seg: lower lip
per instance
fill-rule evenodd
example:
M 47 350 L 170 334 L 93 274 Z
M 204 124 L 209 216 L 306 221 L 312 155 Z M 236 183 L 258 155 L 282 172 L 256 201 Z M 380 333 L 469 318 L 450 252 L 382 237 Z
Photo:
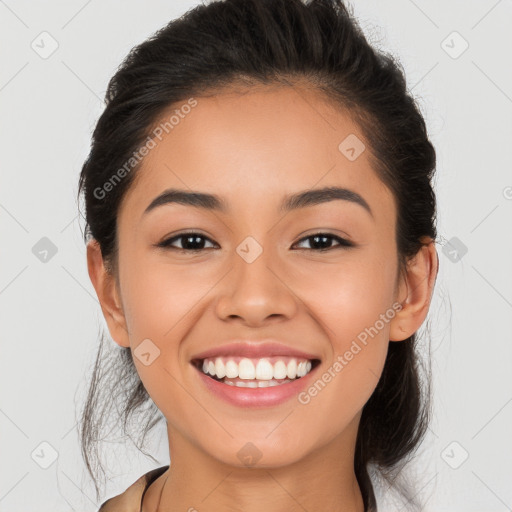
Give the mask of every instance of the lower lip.
M 247 388 L 227 385 L 208 376 L 195 367 L 207 389 L 220 398 L 233 405 L 241 407 L 259 408 L 279 405 L 298 395 L 304 388 L 310 385 L 311 377 L 316 372 L 317 366 L 304 376 L 287 383 L 265 388 Z

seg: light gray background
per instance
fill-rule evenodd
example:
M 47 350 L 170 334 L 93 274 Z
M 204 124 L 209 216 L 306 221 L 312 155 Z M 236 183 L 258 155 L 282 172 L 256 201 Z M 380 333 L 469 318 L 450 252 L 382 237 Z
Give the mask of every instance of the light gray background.
M 0 255 L 1 374 L 0 401 L 0 512 L 97 510 L 90 482 L 86 479 L 76 436 L 75 405 L 83 396 L 87 373 L 96 352 L 98 325 L 105 325 L 88 273 L 75 198 L 79 171 L 88 151 L 91 132 L 102 109 L 102 100 L 108 80 L 129 50 L 198 1 L 26 1 L 0 0 L 1 69 L 0 74 L 1 166 L 0 209 L 2 236 Z M 512 263 L 512 132 L 511 1 L 352 0 L 355 12 L 371 42 L 399 56 L 406 71 L 409 89 L 419 99 L 438 158 L 436 186 L 439 208 L 440 270 L 430 316 L 435 394 L 435 417 L 428 436 L 410 470 L 421 478 L 418 492 L 429 511 L 500 512 L 512 509 L 512 387 L 511 383 Z M 112 463 L 118 465 L 105 498 L 120 492 L 156 464 L 121 444 Z M 161 430 L 153 437 L 154 455 L 163 465 L 169 462 L 165 433 Z M 44 262 L 32 250 L 46 236 L 58 250 Z M 51 49 L 52 38 L 59 44 L 57 50 L 45 59 L 40 54 Z M 388 504 L 383 510 L 400 510 L 401 506 Z M 466 40 L 470 47 L 458 56 Z M 51 465 L 53 449 L 58 457 Z M 46 30 L 52 37 L 39 35 Z

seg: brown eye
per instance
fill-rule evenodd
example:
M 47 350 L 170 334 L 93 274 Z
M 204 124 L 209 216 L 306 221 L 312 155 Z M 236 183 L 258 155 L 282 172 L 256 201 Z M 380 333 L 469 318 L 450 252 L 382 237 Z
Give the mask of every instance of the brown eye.
M 355 245 L 347 240 L 332 234 L 326 233 L 317 233 L 303 238 L 299 242 L 312 240 L 312 246 L 311 250 L 318 252 L 327 251 L 333 249 L 337 247 L 352 247 Z M 333 247 L 330 246 L 332 240 L 338 241 L 338 245 Z
M 159 247 L 173 249 L 181 251 L 193 252 L 202 251 L 205 247 L 205 241 L 211 241 L 210 239 L 200 233 L 194 232 L 189 232 L 176 235 L 161 242 L 156 245 Z M 178 240 L 182 240 L 182 247 L 176 247 L 172 245 Z
M 216 244 L 207 237 L 197 232 L 186 232 L 174 236 L 164 240 L 156 245 L 163 248 L 189 252 L 200 252 L 210 247 L 204 247 L 207 241 L 212 243 L 214 248 Z M 307 236 L 301 239 L 298 243 L 302 243 L 305 241 L 310 241 L 310 248 L 304 249 L 318 252 L 328 251 L 337 248 L 343 248 L 354 247 L 354 244 L 345 239 L 335 235 L 327 233 L 318 233 Z M 176 241 L 181 241 L 181 247 L 175 247 Z M 333 241 L 337 242 L 337 245 L 332 246 Z

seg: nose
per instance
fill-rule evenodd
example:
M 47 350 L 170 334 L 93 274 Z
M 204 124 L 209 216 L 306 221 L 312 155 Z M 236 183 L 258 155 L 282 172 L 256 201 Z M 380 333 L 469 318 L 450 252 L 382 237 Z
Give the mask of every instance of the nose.
M 264 250 L 257 259 L 249 263 L 236 253 L 233 258 L 233 266 L 220 287 L 220 295 L 216 304 L 216 314 L 223 320 L 238 318 L 246 325 L 254 327 L 262 325 L 273 317 L 277 322 L 292 318 L 298 308 L 298 298 L 293 291 L 293 284 L 289 276 L 279 270 L 275 256 Z

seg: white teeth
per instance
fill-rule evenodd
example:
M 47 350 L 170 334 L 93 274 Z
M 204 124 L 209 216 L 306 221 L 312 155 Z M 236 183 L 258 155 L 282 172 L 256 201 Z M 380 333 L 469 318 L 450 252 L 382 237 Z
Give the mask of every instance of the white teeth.
M 219 358 L 217 358 L 215 362 L 215 373 L 219 379 L 224 377 L 226 373 L 225 371 L 225 367 L 221 359 Z
M 274 369 L 271 363 L 266 359 L 261 359 L 257 364 L 256 369 L 256 373 L 255 378 L 259 380 L 271 380 L 274 375 Z
M 232 384 L 226 380 L 240 378 L 238 379 L 255 382 L 248 383 L 250 387 L 266 387 L 267 382 L 270 386 L 280 384 L 274 380 L 280 380 L 287 379 L 292 380 L 303 377 L 312 370 L 312 362 L 307 360 L 298 360 L 295 358 L 287 358 L 280 359 L 276 356 L 272 358 L 274 365 L 269 358 L 254 359 L 244 358 L 217 357 L 214 359 L 204 359 L 202 365 L 202 371 L 206 374 L 217 377 L 219 379 L 226 378 L 225 382 L 231 385 L 238 385 L 238 383 Z
M 248 382 L 240 381 L 233 381 L 227 380 L 222 382 L 231 386 L 242 387 L 260 388 L 265 387 L 271 387 L 280 385 L 285 383 L 292 382 L 288 379 L 280 383 L 275 380 L 263 381 L 246 381 Z
M 239 370 L 238 366 L 234 361 L 230 360 L 226 363 L 225 367 L 226 371 L 226 377 L 229 378 L 234 378 L 238 377 L 238 374 Z
M 302 376 L 306 375 L 306 362 L 301 362 L 298 364 L 297 371 L 297 376 L 299 377 L 304 377 Z
M 290 360 L 287 366 L 287 375 L 289 379 L 296 379 L 297 363 L 295 359 L 291 359 L 293 360 Z
M 277 361 L 274 366 L 274 377 L 277 379 L 285 379 L 287 376 L 287 368 L 286 364 L 282 361 Z
M 250 380 L 255 379 L 255 369 L 254 365 L 250 359 L 245 358 L 240 361 L 239 365 L 239 375 L 238 375 L 240 379 Z

